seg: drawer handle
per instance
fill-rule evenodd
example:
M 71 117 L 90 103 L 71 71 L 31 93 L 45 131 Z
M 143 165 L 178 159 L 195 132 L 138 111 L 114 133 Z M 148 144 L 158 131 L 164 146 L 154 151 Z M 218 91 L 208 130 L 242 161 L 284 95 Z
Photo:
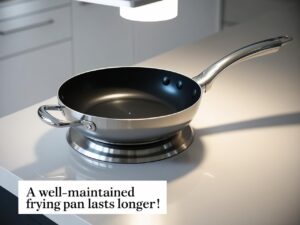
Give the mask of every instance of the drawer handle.
M 31 24 L 21 27 L 19 27 L 7 30 L 0 30 L 0 35 L 7 35 L 23 31 L 36 28 L 52 24 L 53 22 L 54 24 L 54 20 L 53 19 L 49 19 L 47 20 Z

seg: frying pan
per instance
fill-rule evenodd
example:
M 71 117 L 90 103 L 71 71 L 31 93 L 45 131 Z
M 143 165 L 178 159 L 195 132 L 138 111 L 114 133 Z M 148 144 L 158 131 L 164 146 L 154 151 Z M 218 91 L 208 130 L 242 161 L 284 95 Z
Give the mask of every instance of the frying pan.
M 118 143 L 122 144 L 131 143 L 150 143 L 154 141 L 168 137 L 188 125 L 197 111 L 202 94 L 209 89 L 214 78 L 223 70 L 234 62 L 277 51 L 284 44 L 293 39 L 285 35 L 265 40 L 248 45 L 233 52 L 224 57 L 193 78 L 192 79 L 178 73 L 165 70 L 152 68 L 132 67 L 109 68 L 91 71 L 76 76 L 63 83 L 58 92 L 58 105 L 43 105 L 38 110 L 39 117 L 46 123 L 55 127 L 72 127 L 85 136 L 93 139 L 107 143 Z M 48 112 L 53 110 L 62 112 L 67 121 L 59 120 Z

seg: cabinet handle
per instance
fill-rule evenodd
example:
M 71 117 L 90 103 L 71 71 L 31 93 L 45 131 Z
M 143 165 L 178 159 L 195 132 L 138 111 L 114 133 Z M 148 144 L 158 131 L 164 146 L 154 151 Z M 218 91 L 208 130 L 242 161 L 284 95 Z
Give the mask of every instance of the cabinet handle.
M 78 1 L 79 5 L 82 6 L 87 6 L 92 4 L 93 3 L 85 2 Z
M 43 21 L 27 25 L 20 27 L 10 29 L 6 30 L 0 30 L 0 35 L 7 35 L 23 31 L 36 28 L 52 24 L 53 22 L 54 24 L 54 20 L 53 19 L 50 19 Z

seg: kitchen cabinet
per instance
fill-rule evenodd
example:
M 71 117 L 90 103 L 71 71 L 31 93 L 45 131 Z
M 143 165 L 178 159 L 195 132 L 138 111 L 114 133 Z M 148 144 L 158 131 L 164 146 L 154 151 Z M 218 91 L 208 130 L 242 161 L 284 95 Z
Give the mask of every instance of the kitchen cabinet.
M 64 82 L 72 73 L 71 50 L 71 41 L 61 43 L 13 57 L 8 58 L 0 61 L 0 117 L 18 110 L 52 96 L 56 93 L 62 82 Z
M 18 110 L 54 95 L 61 83 L 69 77 L 72 73 L 71 9 L 69 0 L 57 1 L 59 0 L 34 0 L 28 1 L 8 1 L 0 4 L 0 106 L 0 117 Z
M 71 15 L 70 7 L 64 7 L 59 9 L 51 10 L 46 12 L 28 15 L 0 22 L 0 43 L 1 48 L 0 55 L 0 59 L 6 57 L 41 47 L 61 41 L 61 40 L 70 39 L 71 35 L 70 19 Z
M 46 11 L 57 8 L 69 5 L 71 0 L 0 0 L 0 21 L 16 18 L 22 16 L 31 15 L 29 14 Z

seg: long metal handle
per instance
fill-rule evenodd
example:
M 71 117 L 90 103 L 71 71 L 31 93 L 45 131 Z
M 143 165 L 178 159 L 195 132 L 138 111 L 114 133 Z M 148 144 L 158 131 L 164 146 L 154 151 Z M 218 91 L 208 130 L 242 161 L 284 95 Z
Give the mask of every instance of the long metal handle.
M 23 27 L 18 27 L 7 30 L 0 30 L 0 35 L 8 35 L 10 34 L 19 32 L 31 29 L 37 28 L 43 26 L 49 25 L 55 22 L 54 21 L 53 19 L 49 19 L 44 21 L 39 22 L 26 25 L 22 26 Z
M 63 127 L 68 127 L 83 126 L 87 129 L 91 130 L 95 130 L 96 128 L 95 124 L 93 122 L 85 120 L 69 121 L 63 121 L 52 116 L 48 111 L 62 111 L 64 108 L 64 106 L 56 105 L 44 105 L 40 107 L 39 106 L 38 113 L 39 117 L 46 123 L 49 125 L 60 128 Z
M 281 46 L 282 46 L 293 39 L 287 36 L 281 36 L 277 37 L 264 40 L 248 45 L 237 50 L 229 54 L 210 66 L 198 75 L 193 78 L 206 92 L 211 86 L 212 82 L 217 76 L 222 71 L 227 67 L 233 63 L 238 61 L 242 61 L 246 60 L 260 56 L 272 53 L 277 52 Z

